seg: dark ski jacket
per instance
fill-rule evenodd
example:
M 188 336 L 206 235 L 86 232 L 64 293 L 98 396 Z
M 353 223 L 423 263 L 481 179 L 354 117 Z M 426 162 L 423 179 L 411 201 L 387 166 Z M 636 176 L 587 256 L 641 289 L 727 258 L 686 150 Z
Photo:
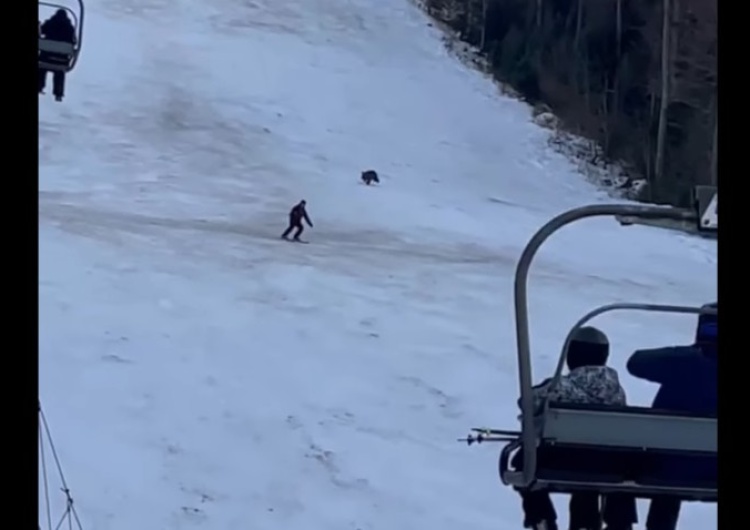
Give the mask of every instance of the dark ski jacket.
M 717 356 L 709 350 L 696 346 L 677 346 L 652 349 L 637 350 L 630 358 L 627 364 L 627 369 L 632 375 L 661 385 L 652 404 L 653 408 L 693 413 L 697 415 L 716 416 L 718 397 L 718 369 Z
M 53 16 L 41 25 L 41 32 L 44 38 L 51 40 L 73 43 L 76 43 L 76 33 L 73 24 L 64 10 L 58 10 Z
M 306 206 L 300 203 L 293 207 L 290 212 L 290 221 L 292 225 L 301 224 L 303 218 L 310 227 L 314 227 L 306 211 Z
M 718 399 L 718 361 L 715 345 L 704 345 L 681 346 L 639 350 L 632 355 L 627 364 L 627 369 L 633 376 L 660 384 L 660 387 L 652 403 L 652 408 L 691 413 L 700 416 L 717 417 Z M 717 477 L 717 462 L 715 457 L 669 457 L 663 456 L 655 463 L 657 473 L 662 473 L 670 477 L 715 481 Z

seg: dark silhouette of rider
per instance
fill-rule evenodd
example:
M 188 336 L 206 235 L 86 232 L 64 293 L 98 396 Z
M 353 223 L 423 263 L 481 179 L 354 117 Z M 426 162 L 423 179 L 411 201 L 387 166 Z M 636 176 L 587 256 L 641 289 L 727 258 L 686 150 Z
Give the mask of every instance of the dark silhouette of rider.
M 52 41 L 67 42 L 65 43 L 76 44 L 76 34 L 75 27 L 64 9 L 58 9 L 53 16 L 40 25 L 40 38 Z M 53 94 L 57 101 L 62 101 L 64 96 L 65 80 L 66 73 L 63 71 L 53 70 Z M 59 64 L 62 69 L 68 64 L 70 57 L 65 54 L 46 52 L 43 51 L 39 53 L 39 61 L 54 64 Z M 40 67 L 38 70 L 38 92 L 43 95 L 45 89 L 48 70 Z
M 313 225 L 306 211 L 306 201 L 303 200 L 292 208 L 289 214 L 289 225 L 282 235 L 282 239 L 287 239 L 292 230 L 297 229 L 293 237 L 294 241 L 299 241 L 299 238 L 304 229 L 302 222 L 303 218 L 312 229 Z

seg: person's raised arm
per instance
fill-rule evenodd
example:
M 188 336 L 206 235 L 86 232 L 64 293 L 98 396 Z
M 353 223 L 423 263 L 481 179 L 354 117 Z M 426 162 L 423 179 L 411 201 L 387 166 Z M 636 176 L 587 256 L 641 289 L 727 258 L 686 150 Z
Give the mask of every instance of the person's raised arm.
M 664 383 L 680 367 L 676 366 L 685 355 L 685 347 L 664 347 L 666 348 L 644 349 L 635 351 L 628 360 L 627 365 L 628 372 L 635 377 L 657 383 Z

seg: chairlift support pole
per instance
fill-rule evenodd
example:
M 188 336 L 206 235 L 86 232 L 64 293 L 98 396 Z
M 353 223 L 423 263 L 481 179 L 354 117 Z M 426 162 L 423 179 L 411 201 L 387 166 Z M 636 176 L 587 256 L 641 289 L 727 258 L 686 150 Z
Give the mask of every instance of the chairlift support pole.
M 606 204 L 580 207 L 560 214 L 541 227 L 533 236 L 523 251 L 516 269 L 514 288 L 516 331 L 522 416 L 523 486 L 529 486 L 533 482 L 536 471 L 536 428 L 534 420 L 532 381 L 531 354 L 529 331 L 528 302 L 527 291 L 528 276 L 531 264 L 541 245 L 554 233 L 563 227 L 575 221 L 591 217 L 613 216 L 633 217 L 643 219 L 670 219 L 680 221 L 698 221 L 698 213 L 688 210 L 626 204 Z M 583 323 L 604 311 L 587 314 Z M 677 312 L 697 312 L 690 308 L 682 308 Z

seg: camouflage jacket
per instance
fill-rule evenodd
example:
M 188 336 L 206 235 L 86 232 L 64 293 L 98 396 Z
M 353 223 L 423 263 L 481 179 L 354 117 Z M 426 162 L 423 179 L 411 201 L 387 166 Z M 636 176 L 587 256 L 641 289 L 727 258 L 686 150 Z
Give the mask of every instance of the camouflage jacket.
M 546 398 L 554 402 L 611 405 L 626 405 L 626 393 L 620 384 L 617 371 L 610 367 L 604 366 L 586 366 L 577 368 L 562 376 L 557 386 L 552 390 L 550 378 L 533 389 L 535 411 L 539 409 Z

